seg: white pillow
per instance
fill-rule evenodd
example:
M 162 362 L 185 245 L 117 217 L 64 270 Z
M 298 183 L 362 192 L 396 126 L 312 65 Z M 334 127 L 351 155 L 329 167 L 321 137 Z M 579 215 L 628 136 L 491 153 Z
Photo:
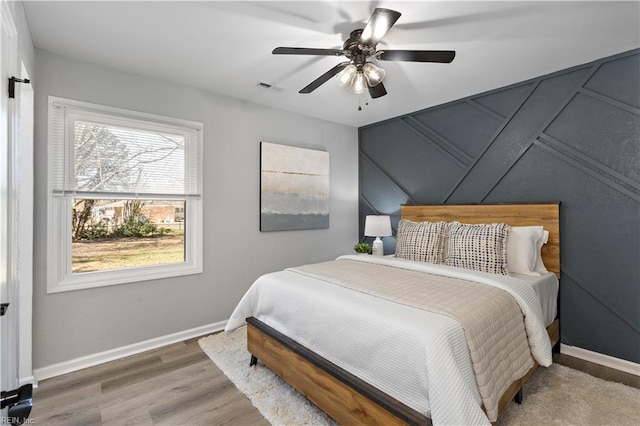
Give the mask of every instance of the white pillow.
M 507 264 L 510 273 L 536 276 L 540 275 L 538 268 L 538 261 L 542 264 L 540 256 L 540 252 L 544 239 L 544 231 L 542 226 L 524 226 L 520 227 L 512 227 L 508 237 L 507 246 Z
M 543 262 L 541 255 L 541 249 L 544 244 L 547 244 L 549 236 L 549 231 L 544 230 L 537 244 L 537 257 L 536 264 L 533 270 L 538 273 L 538 275 L 548 272 Z

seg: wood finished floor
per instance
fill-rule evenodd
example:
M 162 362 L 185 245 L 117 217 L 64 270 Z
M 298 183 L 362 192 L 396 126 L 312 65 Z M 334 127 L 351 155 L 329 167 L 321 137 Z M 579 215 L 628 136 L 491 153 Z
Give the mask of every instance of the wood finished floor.
M 42 381 L 34 391 L 32 412 L 30 418 L 37 425 L 244 425 L 270 425 L 247 398 L 235 387 L 199 347 L 196 338 L 186 341 L 122 359 Z
M 202 351 L 195 338 L 137 355 L 53 378 L 41 381 L 33 396 L 34 407 L 30 419 L 37 425 L 238 425 L 270 425 L 263 417 Z M 554 361 L 604 379 L 620 382 L 640 389 L 640 377 L 614 370 L 564 355 L 554 355 Z

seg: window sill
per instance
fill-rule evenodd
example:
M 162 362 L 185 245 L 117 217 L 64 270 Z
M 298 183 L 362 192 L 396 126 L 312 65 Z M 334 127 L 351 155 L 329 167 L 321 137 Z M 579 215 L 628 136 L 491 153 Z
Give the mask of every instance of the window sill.
M 84 273 L 67 275 L 63 280 L 57 283 L 50 283 L 47 289 L 47 293 L 56 293 L 130 283 L 154 280 L 180 276 L 198 274 L 203 272 L 202 266 L 192 263 L 186 262 L 182 263 L 163 265 L 158 265 L 143 267 L 118 270 L 89 272 Z

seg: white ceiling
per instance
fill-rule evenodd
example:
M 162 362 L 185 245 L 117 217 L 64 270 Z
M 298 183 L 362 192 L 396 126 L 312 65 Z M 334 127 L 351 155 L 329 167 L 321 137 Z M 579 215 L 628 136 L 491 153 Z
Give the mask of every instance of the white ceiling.
M 172 2 L 167 1 L 45 2 L 25 1 L 25 9 L 36 47 L 100 65 L 161 80 L 175 82 L 282 109 L 354 126 L 372 123 L 640 47 L 640 1 L 602 2 L 445 1 L 344 1 Z M 389 94 L 368 104 L 358 111 L 359 96 L 346 91 L 331 80 L 309 95 L 298 91 L 345 58 L 271 55 L 276 46 L 326 48 L 341 48 L 344 38 L 351 30 L 363 27 L 375 7 L 386 7 L 403 14 L 377 49 L 454 50 L 458 53 L 452 64 L 378 62 L 387 72 L 385 85 Z M 259 81 L 273 84 L 271 89 L 258 87 Z

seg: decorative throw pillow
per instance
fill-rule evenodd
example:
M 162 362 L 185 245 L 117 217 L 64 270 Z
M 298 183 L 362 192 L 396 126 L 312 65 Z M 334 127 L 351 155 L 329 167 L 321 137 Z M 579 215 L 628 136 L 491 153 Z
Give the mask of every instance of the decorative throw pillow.
M 414 261 L 419 261 L 431 263 L 443 263 L 444 259 L 444 245 L 448 223 L 443 221 L 439 222 L 415 222 L 402 219 L 399 223 L 397 230 L 396 257 Z
M 475 225 L 452 222 L 449 228 L 447 257 L 445 263 L 447 265 L 497 274 L 508 275 L 507 254 L 507 240 L 510 228 L 507 224 L 499 223 Z

